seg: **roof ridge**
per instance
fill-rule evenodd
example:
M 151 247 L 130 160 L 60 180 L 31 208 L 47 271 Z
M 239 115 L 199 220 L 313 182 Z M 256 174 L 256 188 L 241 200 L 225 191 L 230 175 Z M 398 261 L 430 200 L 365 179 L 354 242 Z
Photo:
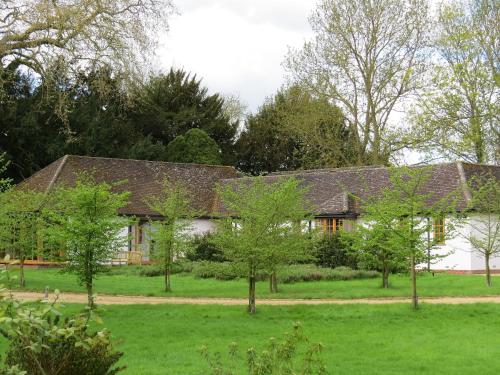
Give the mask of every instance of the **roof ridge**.
M 465 172 L 462 161 L 457 161 L 456 164 L 458 171 L 460 180 L 460 184 L 462 188 L 465 199 L 468 205 L 472 201 L 472 196 L 467 183 L 467 178 L 465 174 Z
M 63 156 L 62 159 L 55 172 L 46 189 L 45 193 L 48 193 L 52 188 L 60 174 L 64 166 L 65 166 L 66 162 L 70 155 L 67 155 L 67 154 Z
M 164 161 L 156 160 L 131 159 L 124 158 L 106 157 L 97 156 L 78 155 L 64 155 L 73 158 L 85 158 L 94 159 L 117 160 L 126 161 L 139 162 L 156 163 L 176 165 L 197 166 L 204 167 L 223 168 L 227 168 L 236 170 L 236 168 L 232 166 L 226 165 L 205 164 L 197 163 L 173 162 Z

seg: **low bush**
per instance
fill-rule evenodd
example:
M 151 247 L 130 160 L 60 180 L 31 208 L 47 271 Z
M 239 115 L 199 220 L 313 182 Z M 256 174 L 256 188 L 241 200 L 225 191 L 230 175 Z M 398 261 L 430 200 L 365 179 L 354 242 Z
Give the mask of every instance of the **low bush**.
M 195 235 L 193 238 L 191 246 L 190 245 L 191 250 L 186 255 L 186 259 L 193 261 L 199 261 L 222 262 L 225 260 L 223 254 L 223 252 L 218 245 L 214 242 L 213 238 L 214 234 L 209 233 L 202 235 Z
M 378 272 L 374 271 L 358 270 L 354 270 L 348 267 L 338 267 L 334 269 L 318 267 L 314 265 L 291 265 L 284 268 L 278 272 L 278 281 L 285 284 L 298 282 L 319 281 L 324 280 L 328 281 L 347 280 L 362 279 L 375 278 L 379 276 Z
M 322 357 L 323 345 L 320 343 L 311 343 L 303 333 L 300 323 L 295 323 L 291 333 L 285 333 L 283 338 L 270 338 L 263 351 L 259 351 L 252 347 L 248 348 L 245 352 L 246 358 L 240 355 L 237 344 L 233 342 L 229 346 L 228 360 L 224 361 L 221 352 L 211 353 L 207 346 L 203 346 L 200 351 L 208 366 L 209 370 L 205 372 L 215 375 L 234 375 L 242 372 L 234 370 L 239 366 L 245 364 L 247 369 L 246 373 L 250 375 L 261 375 L 265 374 L 269 375 L 292 374 L 316 374 L 318 375 L 327 374 L 326 366 Z
M 351 249 L 350 240 L 346 237 L 342 237 L 341 234 L 336 233 L 329 236 L 326 236 L 316 243 L 314 247 L 314 256 L 316 259 L 315 264 L 322 267 L 332 268 L 345 267 L 356 269 L 357 267 L 357 260 Z
M 339 267 L 335 269 L 324 268 L 309 264 L 303 264 L 299 265 L 291 265 L 283 267 L 279 269 L 277 275 L 279 283 L 291 283 L 304 281 L 337 280 L 347 280 L 373 278 L 378 277 L 379 273 L 375 271 L 356 270 L 346 267 Z M 247 275 L 245 265 L 226 262 L 221 263 L 215 262 L 197 262 L 193 264 L 193 274 L 199 278 L 213 278 L 219 280 L 232 280 L 240 278 L 245 278 Z M 267 280 L 268 274 L 264 272 L 260 272 L 257 276 L 257 280 Z
M 140 276 L 150 277 L 163 276 L 164 274 L 164 268 L 160 265 L 152 265 L 142 266 L 139 272 Z M 193 262 L 183 260 L 181 261 L 177 261 L 172 264 L 171 274 L 188 273 L 193 272 Z
M 55 303 L 28 303 L 19 301 L 11 297 L 0 297 L 0 334 L 8 340 L 8 347 L 3 358 L 3 367 L 0 374 L 22 375 L 26 374 L 33 375 L 114 375 L 126 368 L 115 366 L 124 354 L 114 350 L 108 330 L 89 331 L 89 323 L 92 317 L 91 312 L 62 319 L 61 314 L 55 307 Z M 3 270 L 1 277 L 8 281 L 10 277 L 7 270 Z

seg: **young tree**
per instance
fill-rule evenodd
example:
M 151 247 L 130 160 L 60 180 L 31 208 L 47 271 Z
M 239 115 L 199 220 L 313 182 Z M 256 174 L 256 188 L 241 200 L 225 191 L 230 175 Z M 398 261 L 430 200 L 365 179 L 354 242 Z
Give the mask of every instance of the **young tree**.
M 285 64 L 293 79 L 320 97 L 324 97 L 341 108 L 355 139 L 355 147 L 358 165 L 387 163 L 391 154 L 402 147 L 399 135 L 391 125 L 391 118 L 398 106 L 420 86 L 421 76 L 425 69 L 424 49 L 428 41 L 428 13 L 426 1 L 404 0 L 350 0 L 321 0 L 310 18 L 310 23 L 315 35 L 313 41 L 305 43 L 302 50 L 290 50 Z
M 84 285 L 87 291 L 89 308 L 94 308 L 93 282 L 97 274 L 106 270 L 106 265 L 126 243 L 127 239 L 119 236 L 121 230 L 129 224 L 130 220 L 118 216 L 118 210 L 126 205 L 130 194 L 126 192 L 113 192 L 113 188 L 119 184 L 98 183 L 93 176 L 87 173 L 79 174 L 75 187 L 60 187 L 53 193 L 50 203 L 43 211 L 49 225 L 46 231 L 49 240 L 56 246 L 62 246 L 68 261 L 67 271 L 76 274 L 80 283 Z
M 249 286 L 249 294 L 248 313 L 255 313 L 256 280 L 257 272 L 262 270 L 269 271 L 271 289 L 276 292 L 276 273 L 279 265 L 285 264 L 307 256 L 308 244 L 311 237 L 304 226 L 303 222 L 310 212 L 305 199 L 306 188 L 300 186 L 300 181 L 293 178 L 278 178 L 273 181 L 267 181 L 262 178 L 244 179 L 234 184 L 219 186 L 218 191 L 221 203 L 228 216 L 219 224 L 216 237 L 226 257 L 234 262 L 245 264 L 247 269 Z
M 500 256 L 500 185 L 498 181 L 499 180 L 494 177 L 473 180 L 470 186 L 471 197 L 470 208 L 472 212 L 477 212 L 477 216 L 475 215 L 469 222 L 471 229 L 466 238 L 472 246 L 475 252 L 484 257 L 486 274 L 486 282 L 488 286 L 492 286 L 492 281 L 490 267 L 490 260 L 494 257 Z
M 417 280 L 416 275 L 417 265 L 427 259 L 427 251 L 428 247 L 427 234 L 431 229 L 431 218 L 441 218 L 447 215 L 446 228 L 443 234 L 445 238 L 452 236 L 455 221 L 448 215 L 455 210 L 458 192 L 444 198 L 437 200 L 425 188 L 433 170 L 424 167 L 416 168 L 401 167 L 389 170 L 391 186 L 384 189 L 377 195 L 363 202 L 363 209 L 368 215 L 366 224 L 367 230 L 362 229 L 362 233 L 368 233 L 366 247 L 377 246 L 386 254 L 391 256 L 391 263 L 403 260 L 410 271 L 412 303 L 414 309 L 418 308 Z
M 153 257 L 161 262 L 164 271 L 165 291 L 170 293 L 171 289 L 171 274 L 172 266 L 176 258 L 186 253 L 190 242 L 189 230 L 191 225 L 189 219 L 193 216 L 193 212 L 190 206 L 191 202 L 188 190 L 179 183 L 173 183 L 165 179 L 161 196 L 148 197 L 146 200 L 147 205 L 154 211 L 161 216 L 161 220 L 150 221 L 150 228 L 149 232 L 151 253 Z
M 391 234 L 393 221 L 383 221 L 379 220 L 379 215 L 385 208 L 385 201 L 375 201 L 364 206 L 363 220 L 367 222 L 363 225 L 357 225 L 355 232 L 343 232 L 342 237 L 347 238 L 351 240 L 351 252 L 358 260 L 360 264 L 374 268 L 381 272 L 382 280 L 381 288 L 389 288 L 389 279 L 390 273 L 403 268 L 407 269 L 406 258 L 404 254 L 401 250 L 397 241 L 393 241 Z
M 42 220 L 40 213 L 41 206 L 44 199 L 44 194 L 29 191 L 25 191 L 18 189 L 11 189 L 0 194 L 0 251 L 11 256 L 19 262 L 20 272 L 19 282 L 21 287 L 25 286 L 24 264 L 27 257 L 34 257 L 38 251 L 41 238 Z
M 477 163 L 500 161 L 500 109 L 498 98 L 500 94 L 499 68 L 498 52 L 500 44 L 498 20 L 499 14 L 499 3 L 486 0 L 452 0 L 441 3 L 437 27 L 437 35 L 434 41 L 435 56 L 430 81 L 417 103 L 411 117 L 414 123 L 414 142 L 421 149 L 433 157 L 442 156 L 453 159 L 458 158 Z M 496 20 L 496 24 L 491 22 L 487 20 Z

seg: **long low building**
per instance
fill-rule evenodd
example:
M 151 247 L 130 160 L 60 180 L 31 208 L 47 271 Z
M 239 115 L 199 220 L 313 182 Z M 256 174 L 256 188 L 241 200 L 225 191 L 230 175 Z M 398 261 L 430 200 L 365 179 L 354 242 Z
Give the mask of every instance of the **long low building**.
M 233 167 L 94 157 L 66 155 L 41 170 L 21 183 L 24 188 L 47 192 L 59 186 L 70 186 L 75 183 L 78 173 L 85 171 L 92 173 L 97 181 L 115 182 L 123 181 L 117 189 L 129 191 L 131 195 L 129 204 L 120 210 L 121 215 L 135 216 L 139 219 L 137 224 L 129 227 L 124 231 L 131 237 L 126 251 L 141 252 L 147 257 L 148 250 L 143 229 L 149 219 L 162 219 L 145 204 L 145 198 L 161 193 L 164 179 L 183 184 L 188 189 L 194 211 L 201 213 L 193 221 L 192 234 L 201 234 L 215 230 L 217 218 L 223 214 L 215 189 L 217 184 L 232 184 L 251 177 L 242 177 Z M 382 190 L 390 186 L 389 167 L 373 166 L 298 171 L 268 175 L 264 179 L 270 182 L 286 176 L 294 176 L 309 188 L 306 198 L 314 209 L 311 226 L 319 226 L 327 233 L 334 233 L 342 227 L 346 228 L 356 222 L 362 221 L 362 211 L 353 196 L 365 199 L 379 195 Z M 432 165 L 422 193 L 429 194 L 431 203 L 459 191 L 456 209 L 467 216 L 453 238 L 441 242 L 431 250 L 436 254 L 447 255 L 431 265 L 431 269 L 461 272 L 480 272 L 484 270 L 484 260 L 474 252 L 465 237 L 473 230 L 482 213 L 468 210 L 471 196 L 468 186 L 471 180 L 479 176 L 490 175 L 500 180 L 500 167 L 459 162 Z M 434 219 L 430 238 L 444 237 L 443 232 L 447 218 Z M 500 258 L 492 258 L 491 267 L 500 271 Z

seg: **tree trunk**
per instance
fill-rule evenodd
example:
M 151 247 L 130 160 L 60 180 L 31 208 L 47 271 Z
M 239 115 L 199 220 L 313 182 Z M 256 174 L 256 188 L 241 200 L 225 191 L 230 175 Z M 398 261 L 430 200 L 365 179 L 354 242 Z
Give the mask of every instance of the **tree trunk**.
M 382 278 L 382 288 L 385 289 L 389 288 L 389 268 L 387 264 L 385 264 L 383 265 Z
M 95 306 L 94 304 L 93 289 L 93 285 L 92 280 L 87 280 L 86 283 L 86 287 L 88 299 L 88 307 L 91 309 L 89 310 L 93 310 Z
M 416 274 L 415 263 L 415 258 L 412 254 L 410 263 L 411 269 L 411 274 L 412 294 L 412 306 L 414 310 L 418 310 L 418 306 L 417 285 Z
M 24 259 L 25 258 L 21 257 L 20 262 L 20 273 L 19 277 L 20 287 L 23 288 L 25 287 L 25 281 L 24 264 Z
M 165 292 L 171 292 L 171 269 L 170 264 L 165 264 Z
M 278 292 L 278 288 L 277 277 L 276 271 L 274 271 L 270 274 L 269 283 L 270 289 L 270 293 L 276 293 Z
M 490 258 L 489 254 L 486 254 L 485 257 L 485 265 L 486 279 L 486 283 L 488 287 L 490 287 L 492 286 L 491 269 L 490 271 L 489 258 Z
M 255 274 L 252 270 L 249 275 L 249 292 L 248 309 L 248 313 L 253 314 L 256 312 L 255 296 L 256 288 L 256 281 Z

